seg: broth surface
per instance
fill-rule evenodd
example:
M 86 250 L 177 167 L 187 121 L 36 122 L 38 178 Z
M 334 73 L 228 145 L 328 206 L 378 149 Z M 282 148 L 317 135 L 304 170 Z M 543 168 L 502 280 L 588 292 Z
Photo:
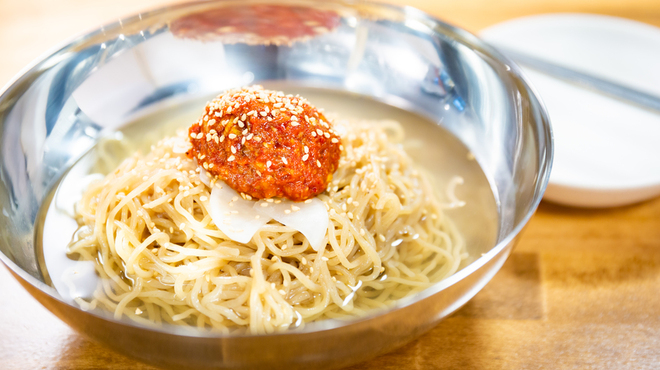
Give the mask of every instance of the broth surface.
M 407 152 L 421 168 L 429 172 L 435 187 L 445 189 L 457 176 L 463 179 L 463 184 L 456 185 L 455 194 L 466 205 L 445 210 L 465 240 L 469 255 L 460 268 L 474 261 L 496 244 L 498 225 L 497 204 L 490 185 L 479 165 L 466 146 L 450 133 L 439 125 L 411 112 L 365 97 L 344 92 L 279 84 L 264 84 L 265 87 L 303 96 L 316 106 L 325 110 L 329 117 L 376 120 L 394 120 L 400 122 L 407 134 L 403 144 Z M 36 246 L 39 263 L 46 281 L 60 293 L 65 301 L 73 302 L 75 297 L 86 299 L 92 296 L 99 280 L 92 261 L 75 261 L 66 256 L 66 249 L 79 225 L 73 220 L 74 205 L 90 181 L 113 170 L 123 159 L 137 151 L 147 154 L 151 145 L 166 136 L 173 135 L 177 129 L 187 129 L 198 117 L 206 101 L 213 97 L 207 97 L 169 106 L 144 115 L 126 125 L 109 140 L 105 141 L 105 152 L 113 153 L 112 159 L 99 156 L 98 146 L 94 148 L 76 163 L 62 179 L 41 211 L 37 226 Z M 444 190 L 437 192 L 441 202 L 449 204 L 449 200 Z

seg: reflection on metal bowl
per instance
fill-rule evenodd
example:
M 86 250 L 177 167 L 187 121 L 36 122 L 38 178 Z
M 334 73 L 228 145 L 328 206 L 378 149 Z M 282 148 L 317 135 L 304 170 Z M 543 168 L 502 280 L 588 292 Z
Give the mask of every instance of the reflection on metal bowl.
M 552 156 L 551 133 L 546 113 L 515 65 L 473 36 L 412 9 L 376 4 L 289 0 L 285 1 L 215 1 L 167 7 L 122 20 L 81 37 L 35 64 L 9 86 L 0 96 L 1 150 L 0 203 L 2 207 L 0 258 L 33 296 L 74 329 L 122 353 L 150 363 L 173 368 L 334 368 L 349 365 L 386 352 L 419 336 L 471 299 L 497 272 L 509 254 L 518 235 L 538 205 L 547 182 Z M 94 311 L 85 311 L 63 299 L 49 283 L 38 253 L 40 212 L 62 175 L 106 133 L 142 118 L 241 85 L 259 83 L 312 93 L 339 94 L 362 104 L 351 112 L 367 115 L 415 113 L 427 122 L 427 129 L 448 132 L 460 141 L 481 169 L 495 215 L 490 242 L 480 244 L 479 208 L 458 217 L 473 223 L 466 236 L 471 260 L 454 275 L 417 294 L 399 300 L 390 307 L 350 321 L 327 320 L 310 324 L 301 330 L 262 335 L 223 335 L 168 327 L 149 328 Z M 411 133 L 424 139 L 416 127 Z M 331 109 L 342 110 L 341 99 L 337 105 Z

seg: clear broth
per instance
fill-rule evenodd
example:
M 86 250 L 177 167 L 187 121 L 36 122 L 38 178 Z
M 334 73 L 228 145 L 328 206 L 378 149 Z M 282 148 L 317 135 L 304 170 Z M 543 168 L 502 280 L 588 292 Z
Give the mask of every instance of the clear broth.
M 432 175 L 432 183 L 444 190 L 455 176 L 463 177 L 464 183 L 456 187 L 455 193 L 458 199 L 465 201 L 465 206 L 445 210 L 465 239 L 469 255 L 460 268 L 465 267 L 495 246 L 499 224 L 497 204 L 489 181 L 467 147 L 462 142 L 441 126 L 417 114 L 362 96 L 339 91 L 278 84 L 266 84 L 266 87 L 304 96 L 313 104 L 338 117 L 378 120 L 396 120 L 402 124 L 407 135 L 403 144 L 407 152 L 418 164 Z M 45 281 L 58 291 L 65 301 L 73 303 L 75 297 L 90 298 L 97 285 L 98 278 L 92 261 L 75 261 L 67 257 L 66 249 L 78 227 L 73 217 L 73 206 L 90 180 L 90 173 L 112 171 L 123 159 L 137 151 L 144 153 L 150 151 L 150 146 L 165 136 L 174 134 L 177 129 L 185 129 L 197 119 L 209 97 L 176 104 L 171 104 L 144 114 L 114 133 L 116 148 L 112 151 L 117 155 L 109 160 L 100 160 L 95 147 L 76 163 L 63 177 L 45 202 L 37 221 L 37 233 L 35 241 L 37 256 Z M 449 203 L 443 190 L 437 192 L 442 202 Z

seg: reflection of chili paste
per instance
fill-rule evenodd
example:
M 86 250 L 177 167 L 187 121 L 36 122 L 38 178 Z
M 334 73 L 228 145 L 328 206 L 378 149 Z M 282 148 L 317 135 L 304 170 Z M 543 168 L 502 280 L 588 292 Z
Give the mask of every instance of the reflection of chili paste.
M 178 37 L 202 40 L 217 40 L 227 43 L 272 44 L 285 44 L 305 38 L 329 32 L 337 26 L 340 18 L 337 13 L 327 10 L 322 10 L 299 6 L 261 5 L 253 5 L 249 6 L 232 6 L 215 9 L 185 16 L 172 22 L 170 28 L 173 34 Z

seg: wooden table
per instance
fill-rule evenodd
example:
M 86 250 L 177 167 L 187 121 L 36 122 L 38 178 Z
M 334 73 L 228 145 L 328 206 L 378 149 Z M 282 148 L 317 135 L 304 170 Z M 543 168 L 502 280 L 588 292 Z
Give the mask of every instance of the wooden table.
M 531 221 L 514 253 L 492 282 L 463 308 L 421 338 L 394 352 L 356 366 L 352 369 L 454 369 L 512 369 L 556 368 L 565 369 L 603 368 L 616 369 L 660 369 L 660 198 L 633 206 L 608 210 L 577 210 L 543 203 Z M 74 332 L 43 308 L 21 288 L 4 267 L 0 267 L 0 369 L 152 369 L 91 342 Z M 55 45 L 70 37 L 122 16 L 166 3 L 158 0 L 95 0 L 0 0 L 0 83 L 5 84 L 26 64 Z M 630 0 L 625 2 L 613 0 L 501 0 L 409 0 L 407 4 L 418 7 L 450 22 L 474 32 L 493 24 L 519 16 L 550 12 L 588 12 L 622 16 L 660 26 L 660 0 Z

